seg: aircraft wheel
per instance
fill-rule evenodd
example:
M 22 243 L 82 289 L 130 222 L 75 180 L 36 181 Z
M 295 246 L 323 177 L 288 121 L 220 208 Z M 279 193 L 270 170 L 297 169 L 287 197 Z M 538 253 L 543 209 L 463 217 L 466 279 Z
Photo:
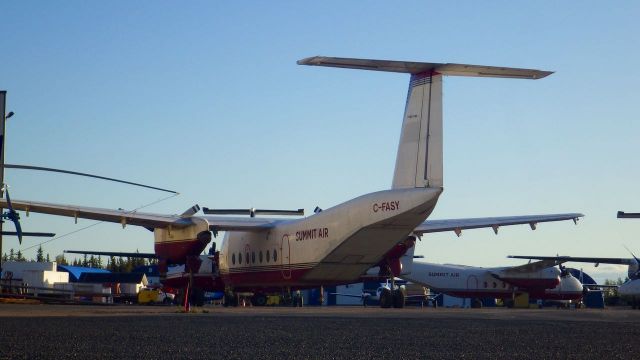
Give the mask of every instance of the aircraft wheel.
M 252 302 L 254 306 L 266 306 L 267 302 L 267 297 L 265 294 L 257 293 L 259 294 L 255 294 L 252 298 Z
M 471 308 L 482 308 L 482 301 L 480 299 L 476 298 L 473 298 L 471 302 Z
M 390 289 L 381 289 L 380 296 L 380 307 L 383 308 L 390 308 L 393 304 L 393 295 Z
M 399 289 L 393 291 L 393 307 L 396 308 L 403 308 L 405 304 L 405 296 L 403 292 Z

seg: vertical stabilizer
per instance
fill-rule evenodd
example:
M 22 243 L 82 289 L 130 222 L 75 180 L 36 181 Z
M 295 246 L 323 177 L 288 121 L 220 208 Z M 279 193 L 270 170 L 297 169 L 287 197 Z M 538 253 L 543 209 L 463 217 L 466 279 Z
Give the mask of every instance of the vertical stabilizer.
M 442 75 L 430 72 L 411 75 L 397 155 L 393 180 L 392 188 L 443 187 L 442 120 Z
M 552 72 L 528 69 L 445 63 L 432 63 L 342 58 L 317 56 L 300 60 L 297 64 L 404 73 L 411 75 L 393 179 L 392 188 L 403 188 L 426 187 L 439 188 L 443 187 L 443 142 L 442 81 L 443 75 L 458 76 L 490 77 L 530 79 L 539 79 L 551 74 Z

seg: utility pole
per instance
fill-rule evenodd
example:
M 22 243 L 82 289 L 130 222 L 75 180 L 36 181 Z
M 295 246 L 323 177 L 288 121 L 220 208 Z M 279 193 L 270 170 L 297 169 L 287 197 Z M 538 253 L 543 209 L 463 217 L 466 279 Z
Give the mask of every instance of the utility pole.
M 5 140 L 6 108 L 6 90 L 0 90 L 0 155 L 0 198 L 4 198 L 4 171 L 5 145 Z M 2 225 L 3 221 L 0 218 L 0 275 L 2 272 L 2 257 L 3 253 L 2 240 Z M 0 206 L 0 214 L 4 213 L 3 210 Z

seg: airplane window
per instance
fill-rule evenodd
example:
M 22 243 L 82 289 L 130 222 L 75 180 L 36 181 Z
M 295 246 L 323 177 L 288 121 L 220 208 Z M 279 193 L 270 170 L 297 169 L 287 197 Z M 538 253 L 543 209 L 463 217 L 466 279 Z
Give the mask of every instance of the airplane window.
M 250 263 L 250 259 L 248 251 L 246 254 L 246 263 L 248 264 Z
M 487 288 L 488 286 L 488 284 L 485 280 L 484 284 L 484 288 Z
M 240 252 L 238 255 L 238 260 L 239 264 L 242 264 L 242 255 Z
M 235 265 L 236 261 L 235 254 L 236 253 L 232 254 L 232 264 Z
M 274 248 L 273 253 L 273 261 L 276 262 L 277 260 L 277 252 Z
M 270 253 L 268 249 L 266 252 L 266 261 L 269 262 L 270 260 Z
M 255 253 L 256 252 L 252 252 L 251 256 L 252 262 L 253 263 L 255 263 L 256 258 Z
M 493 282 L 492 286 L 493 284 L 493 288 L 496 288 L 497 287 L 497 283 L 495 282 Z
M 502 282 L 502 287 L 505 288 L 506 288 L 506 283 Z
M 259 251 L 259 262 L 262 263 L 263 261 L 263 255 L 262 251 Z

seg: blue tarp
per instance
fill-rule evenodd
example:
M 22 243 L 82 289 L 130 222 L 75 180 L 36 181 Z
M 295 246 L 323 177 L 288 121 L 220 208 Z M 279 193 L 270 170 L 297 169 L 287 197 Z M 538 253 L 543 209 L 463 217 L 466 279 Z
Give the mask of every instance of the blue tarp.
M 77 282 L 83 273 L 110 273 L 110 271 L 103 269 L 94 268 L 88 267 L 83 267 L 64 265 L 57 265 L 57 271 L 63 271 L 69 273 L 69 282 Z

